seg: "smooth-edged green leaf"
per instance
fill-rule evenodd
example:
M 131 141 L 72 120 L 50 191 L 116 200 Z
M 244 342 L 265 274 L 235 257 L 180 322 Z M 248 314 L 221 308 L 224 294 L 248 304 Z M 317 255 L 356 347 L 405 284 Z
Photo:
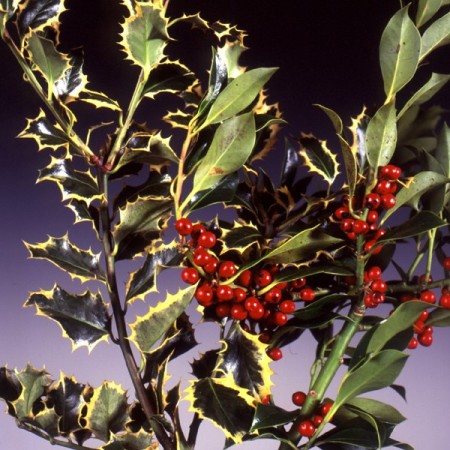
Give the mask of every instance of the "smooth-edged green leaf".
M 360 419 L 360 422 L 355 424 L 351 422 L 347 426 L 341 427 L 337 427 L 320 436 L 315 443 L 317 447 L 323 450 L 360 450 L 365 449 L 372 450 L 379 449 L 379 436 L 376 430 L 364 420 Z
M 54 410 L 57 415 L 58 432 L 64 435 L 68 435 L 72 432 L 81 428 L 79 421 L 82 406 L 84 405 L 83 396 L 85 385 L 79 383 L 74 379 L 61 374 L 58 384 L 50 389 L 47 396 L 53 406 Z
M 232 201 L 235 195 L 239 182 L 239 174 L 236 172 L 228 175 L 219 180 L 216 184 L 205 190 L 196 193 L 190 200 L 189 209 L 191 211 L 197 210 L 218 203 L 227 203 Z
M 418 202 L 423 194 L 435 187 L 448 183 L 450 179 L 445 176 L 435 172 L 429 171 L 421 171 L 407 185 L 401 188 L 396 195 L 396 201 L 395 206 L 387 211 L 380 222 L 380 226 L 395 212 L 401 207 L 405 205 L 408 205 L 415 209 L 418 209 Z
M 269 404 L 257 403 L 256 409 L 251 429 L 251 432 L 259 431 L 263 431 L 264 428 L 276 427 L 287 424 L 294 421 L 298 416 L 299 413 L 298 410 L 291 411 L 287 411 L 273 404 Z
M 167 31 L 167 26 L 168 22 L 164 15 L 162 10 L 149 2 L 136 2 L 136 12 L 125 19 L 123 26 L 122 39 L 121 43 L 129 59 L 142 68 L 148 74 L 153 66 L 159 62 L 164 56 L 164 49 L 169 39 Z
M 160 93 L 176 93 L 185 91 L 196 82 L 196 77 L 187 67 L 178 61 L 164 61 L 153 67 L 144 87 L 143 94 L 149 98 L 153 98 Z
M 398 411 L 398 410 L 391 405 L 384 403 L 380 401 L 368 398 L 357 397 L 350 400 L 342 406 L 344 407 L 348 405 L 353 406 L 367 412 L 367 413 L 371 415 L 381 422 L 397 425 L 407 419 Z
M 95 199 L 101 199 L 102 195 L 100 191 L 96 180 L 92 176 L 90 172 L 82 172 L 72 168 L 66 159 L 57 159 L 52 157 L 51 162 L 47 167 L 39 171 L 39 176 L 36 182 L 48 181 L 52 181 L 56 183 L 61 192 L 63 201 L 73 199 L 83 201 L 88 205 Z
M 384 388 L 392 384 L 400 373 L 408 357 L 405 353 L 397 350 L 383 350 L 370 357 L 361 365 L 354 370 L 347 373 L 344 378 L 339 389 L 334 403 L 330 412 L 330 416 L 343 404 L 363 393 Z
M 135 201 L 127 202 L 125 206 L 119 209 L 120 222 L 114 227 L 113 235 L 115 246 L 114 250 L 118 260 L 130 258 L 145 250 L 155 239 L 159 238 L 162 230 L 169 217 L 173 201 L 172 198 L 148 196 L 141 197 L 139 196 Z
M 446 45 L 450 44 L 450 11 L 443 16 L 438 19 L 429 26 L 425 31 L 422 36 L 422 45 L 420 55 L 420 61 L 427 57 L 431 52 L 440 47 Z
M 65 73 L 70 67 L 69 58 L 64 54 L 57 51 L 54 42 L 36 33 L 32 32 L 27 39 L 27 49 L 34 67 L 36 67 L 48 83 L 48 92 L 55 92 L 55 83 L 62 78 Z
M 401 118 L 406 111 L 414 105 L 421 105 L 426 102 L 430 100 L 435 94 L 441 90 L 443 86 L 447 83 L 450 78 L 450 75 L 444 74 L 432 73 L 430 79 L 417 91 L 409 98 L 401 110 L 397 115 L 397 121 Z
M 438 12 L 442 5 L 442 0 L 419 0 L 418 2 L 416 14 L 415 19 L 416 26 L 419 28 L 426 23 Z
M 19 15 L 17 21 L 18 27 L 21 35 L 25 35 L 31 29 L 34 31 L 44 30 L 47 26 L 54 26 L 56 29 L 59 25 L 59 15 L 66 10 L 64 6 L 63 0 L 26 0 L 19 5 Z
M 216 369 L 220 371 L 227 377 L 233 380 L 238 386 L 246 389 L 257 398 L 263 398 L 270 394 L 271 380 L 272 371 L 269 365 L 271 360 L 267 354 L 267 345 L 260 342 L 257 336 L 244 332 L 239 324 L 234 324 L 232 329 L 223 342 L 224 346 L 223 350 L 219 353 L 218 363 Z
M 301 145 L 301 149 L 299 153 L 303 158 L 305 163 L 310 171 L 318 173 L 330 186 L 339 174 L 339 165 L 337 161 L 336 155 L 329 150 L 326 145 L 326 141 L 321 141 L 312 135 L 302 134 L 299 140 Z
M 198 193 L 214 186 L 224 177 L 236 171 L 244 165 L 251 154 L 255 141 L 255 124 L 253 112 L 230 118 L 221 124 L 216 131 L 210 146 L 206 154 L 197 167 L 194 177 L 191 197 Z
M 47 317 L 58 323 L 63 331 L 63 335 L 71 340 L 73 349 L 83 346 L 87 346 L 90 351 L 99 341 L 108 339 L 110 324 L 110 318 L 106 305 L 103 301 L 99 293 L 94 295 L 88 290 L 82 294 L 71 294 L 56 285 L 51 291 L 42 291 L 31 294 L 23 306 L 35 306 L 37 309 L 37 314 Z
M 307 266 L 309 267 L 303 266 L 299 268 L 288 267 L 280 272 L 279 273 L 276 278 L 276 283 L 293 281 L 302 278 L 320 274 L 326 274 L 342 276 L 350 275 L 354 275 L 354 271 L 342 265 L 336 264 L 326 264 L 328 265 Z
M 413 218 L 406 221 L 401 225 L 388 230 L 384 236 L 378 242 L 386 242 L 399 240 L 418 235 L 439 227 L 446 225 L 446 222 L 441 219 L 435 214 L 429 211 L 420 211 L 411 217 Z
M 420 34 L 416 27 L 408 15 L 409 4 L 401 9 L 391 18 L 383 32 L 380 43 L 379 54 L 380 63 L 384 84 L 384 89 L 388 103 L 399 90 L 411 80 L 415 73 L 419 62 L 419 57 L 421 50 L 421 39 Z
M 178 243 L 174 241 L 170 244 L 150 249 L 142 266 L 130 275 L 126 288 L 126 300 L 131 303 L 138 299 L 144 300 L 145 296 L 152 292 L 157 292 L 157 277 L 160 272 L 167 268 L 179 266 L 184 257 L 180 250 Z
M 128 417 L 127 408 L 128 408 L 126 392 L 118 385 L 113 382 L 105 382 L 99 387 L 94 389 L 92 397 L 86 404 L 86 415 L 84 418 L 86 422 L 86 427 L 92 431 L 97 438 L 105 442 L 109 441 L 112 433 L 116 433 L 123 430 Z
M 233 80 L 226 86 L 213 103 L 205 121 L 200 125 L 199 129 L 215 123 L 221 122 L 231 118 L 242 112 L 245 109 L 255 100 L 260 91 L 277 69 L 275 68 L 257 68 L 243 73 Z
M 51 237 L 45 242 L 33 245 L 25 242 L 25 244 L 32 258 L 45 259 L 51 262 L 61 269 L 67 272 L 73 279 L 77 278 L 84 282 L 91 279 L 98 279 L 104 281 L 106 278 L 105 274 L 99 264 L 100 253 L 95 255 L 91 250 L 83 250 L 72 244 L 67 234 L 60 238 L 55 238 Z
M 136 321 L 130 325 L 131 331 L 130 340 L 134 343 L 141 352 L 150 352 L 157 341 L 166 333 L 176 320 L 185 310 L 193 298 L 196 287 L 195 285 L 179 291 L 175 294 L 167 293 L 165 300 L 158 303 L 155 307 L 151 307 L 146 315 L 137 317 Z
M 46 148 L 57 149 L 61 147 L 68 147 L 68 139 L 66 134 L 62 130 L 59 125 L 54 125 L 47 119 L 43 110 L 41 110 L 38 116 L 34 119 L 27 119 L 27 127 L 17 136 L 20 138 L 31 138 L 35 140 L 38 145 L 38 151 Z
M 293 323 L 294 325 L 298 323 L 299 325 L 303 322 L 312 322 L 318 318 L 324 315 L 328 311 L 330 311 L 333 307 L 341 305 L 345 303 L 346 299 L 348 299 L 348 295 L 340 293 L 330 294 L 320 298 L 308 304 L 301 309 L 294 312 L 294 317 L 299 320 L 294 320 Z
M 371 167 L 376 171 L 378 167 L 387 165 L 391 159 L 395 150 L 397 141 L 397 132 L 395 107 L 393 103 L 389 103 L 382 106 L 371 119 L 367 127 L 367 131 L 365 137 L 366 155 Z
M 100 447 L 99 450 L 158 450 L 158 444 L 154 440 L 153 434 L 141 429 L 137 433 L 133 433 L 129 431 L 127 431 L 124 433 L 117 434 L 111 433 L 112 436 L 110 440 L 107 444 Z
M 447 309 L 437 308 L 431 312 L 426 322 L 428 326 L 432 326 L 445 327 L 450 326 L 450 310 Z
M 435 153 L 435 157 L 443 171 L 444 175 L 450 178 L 450 129 L 448 125 L 444 123 L 438 137 Z
M 343 131 L 343 125 L 342 120 L 338 114 L 333 110 L 329 108 L 319 104 L 317 104 L 313 105 L 317 107 L 320 109 L 327 115 L 331 122 L 335 130 L 335 132 L 339 135 L 341 135 Z
M 255 409 L 253 405 L 254 398 L 248 394 L 246 390 L 239 387 L 230 380 L 226 378 L 213 378 L 207 377 L 200 380 L 192 381 L 187 391 L 187 395 L 186 399 L 190 402 L 190 411 L 198 413 L 201 418 L 210 420 L 219 428 L 223 430 L 227 438 L 231 439 L 236 443 L 241 442 L 243 437 L 251 429 Z
M 33 368 L 29 363 L 26 368 L 19 372 L 16 371 L 17 380 L 20 384 L 21 390 L 20 396 L 12 402 L 15 412 L 16 417 L 20 420 L 33 417 L 33 406 L 36 400 L 37 400 L 44 394 L 46 389 L 51 385 L 52 381 L 48 374 L 45 370 L 38 370 Z

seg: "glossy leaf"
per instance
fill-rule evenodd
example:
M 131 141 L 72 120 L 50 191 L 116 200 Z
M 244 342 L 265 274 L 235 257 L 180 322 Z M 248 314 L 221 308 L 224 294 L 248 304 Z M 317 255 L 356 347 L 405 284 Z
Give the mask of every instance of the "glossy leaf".
M 121 387 L 113 382 L 105 382 L 99 387 L 94 389 L 92 397 L 86 405 L 87 412 L 85 418 L 87 427 L 94 433 L 95 437 L 105 442 L 108 442 L 112 433 L 116 433 L 123 430 L 128 417 L 127 408 L 128 407 L 126 393 Z
M 87 81 L 87 77 L 83 72 L 83 64 L 84 62 L 81 54 L 77 54 L 72 56 L 69 62 L 70 66 L 61 78 L 56 81 L 55 86 L 54 93 L 62 102 L 66 104 L 78 99 L 81 93 L 86 89 Z
M 39 176 L 37 182 L 48 181 L 52 181 L 56 183 L 61 192 L 63 201 L 68 200 L 75 200 L 84 201 L 88 206 L 94 199 L 101 199 L 102 195 L 98 187 L 97 182 L 92 176 L 89 171 L 83 172 L 74 169 L 70 166 L 70 162 L 66 159 L 61 159 L 51 158 L 51 163 L 45 168 L 39 171 Z
M 128 431 L 124 433 L 116 434 L 112 433 L 111 440 L 105 445 L 101 446 L 99 450 L 158 450 L 158 443 L 154 442 L 154 438 L 152 434 L 147 432 L 143 430 L 140 430 L 136 433 L 132 433 Z
M 91 205 L 89 207 L 86 202 L 80 200 L 72 199 L 65 205 L 75 214 L 75 223 L 83 222 L 87 221 L 92 223 L 93 228 L 98 234 L 99 226 L 99 208 Z
M 97 108 L 106 108 L 115 111 L 122 111 L 117 101 L 108 97 L 107 95 L 101 92 L 89 90 L 90 89 L 84 89 L 81 96 L 80 95 L 80 100 L 86 103 L 91 104 Z
M 0 398 L 6 402 L 8 406 L 8 413 L 16 418 L 16 414 L 12 404 L 12 402 L 18 399 L 21 393 L 22 389 L 20 382 L 15 371 L 6 367 L 0 367 Z
M 446 309 L 437 308 L 431 312 L 426 322 L 428 326 L 437 326 L 439 327 L 450 326 L 450 311 Z
M 207 117 L 200 127 L 203 128 L 209 125 L 225 121 L 240 113 L 252 103 L 256 98 L 260 91 L 277 69 L 271 68 L 258 68 L 243 73 L 229 83 L 223 91 L 219 95 L 212 105 Z
M 67 234 L 60 238 L 56 238 L 50 237 L 46 242 L 33 245 L 34 244 L 24 243 L 32 258 L 45 259 L 49 261 L 68 273 L 73 279 L 77 278 L 84 282 L 90 279 L 98 279 L 103 281 L 107 278 L 99 264 L 100 254 L 95 254 L 90 250 L 82 250 L 71 243 Z
M 300 141 L 301 147 L 300 154 L 303 158 L 305 163 L 310 171 L 315 172 L 321 176 L 330 186 L 339 174 L 338 169 L 339 165 L 337 161 L 336 155 L 329 150 L 326 145 L 326 141 L 321 141 L 312 135 L 302 134 Z
M 446 14 L 435 21 L 426 29 L 422 36 L 422 45 L 420 55 L 420 61 L 427 57 L 431 52 L 440 47 L 446 45 L 450 44 L 450 12 L 447 12 Z
M 244 252 L 247 248 L 255 243 L 262 240 L 262 236 L 260 231 L 255 226 L 247 225 L 241 225 L 235 222 L 232 228 L 228 230 L 223 230 L 223 234 L 221 238 L 225 245 L 227 249 L 239 249 L 239 251 Z
M 438 137 L 437 145 L 436 146 L 435 157 L 439 163 L 445 176 L 450 177 L 450 129 L 447 124 L 443 124 L 442 128 Z
M 51 291 L 41 291 L 37 293 L 32 293 L 23 306 L 35 306 L 37 310 L 37 314 L 47 317 L 58 323 L 63 331 L 63 335 L 71 340 L 73 349 L 83 346 L 87 346 L 90 351 L 99 341 L 108 339 L 110 323 L 110 319 L 106 305 L 101 298 L 100 294 L 94 295 L 88 290 L 82 294 L 77 295 L 69 293 L 56 285 Z
M 236 324 L 224 340 L 224 348 L 219 354 L 218 364 L 215 369 L 222 372 L 228 379 L 233 379 L 237 386 L 247 389 L 252 394 L 258 399 L 263 398 L 270 394 L 270 389 L 272 384 L 271 377 L 273 373 L 269 365 L 271 360 L 267 355 L 267 345 L 260 342 L 257 336 L 245 332 L 240 326 Z
M 137 270 L 131 274 L 126 286 L 126 300 L 131 303 L 139 299 L 144 300 L 146 295 L 152 292 L 157 292 L 157 277 L 164 269 L 180 265 L 183 259 L 183 255 L 180 251 L 178 244 L 174 241 L 170 244 L 151 249 L 148 253 L 144 264 Z
M 21 3 L 19 9 L 20 13 L 17 21 L 20 33 L 24 36 L 31 29 L 34 31 L 44 30 L 47 26 L 56 26 L 59 22 L 59 15 L 66 10 L 64 6 L 63 0 L 26 0 Z
M 37 370 L 28 364 L 26 368 L 21 371 L 16 373 L 17 380 L 20 384 L 21 388 L 21 392 L 19 398 L 12 402 L 15 412 L 16 417 L 20 420 L 33 417 L 33 408 L 34 402 L 38 400 L 45 392 L 46 388 L 50 386 L 52 382 L 48 374 L 45 370 Z
M 115 250 L 118 259 L 125 259 L 130 258 L 141 252 L 152 243 L 152 241 L 158 238 L 169 217 L 172 204 L 172 198 L 162 197 L 144 196 L 146 197 L 138 197 L 134 202 L 127 202 L 125 206 L 119 209 L 120 222 L 114 227 L 113 234 L 115 245 Z
M 397 115 L 397 121 L 401 118 L 406 111 L 414 105 L 421 105 L 426 102 L 430 100 L 433 96 L 443 88 L 450 78 L 450 75 L 444 74 L 432 73 L 430 79 L 417 91 L 411 96 L 405 104 L 402 109 Z
M 350 405 L 365 411 L 369 414 L 375 417 L 378 421 L 391 424 L 398 425 L 406 419 L 398 410 L 391 405 L 384 403 L 380 401 L 368 398 L 357 397 L 352 399 L 347 402 L 344 406 Z
M 294 184 L 295 179 L 300 162 L 298 153 L 296 149 L 288 139 L 285 139 L 284 144 L 284 158 L 282 167 L 281 172 L 280 182 L 280 186 L 290 186 Z
M 176 320 L 185 310 L 193 298 L 196 287 L 195 285 L 179 291 L 175 294 L 167 293 L 165 300 L 158 303 L 155 307 L 151 307 L 146 315 L 138 317 L 134 323 L 130 324 L 131 331 L 130 339 L 137 347 L 142 352 L 150 352 L 158 340 L 166 333 Z
M 421 195 L 433 188 L 449 182 L 450 179 L 441 174 L 429 171 L 422 171 L 417 174 L 408 185 L 404 186 L 396 195 L 396 201 L 395 206 L 387 211 L 380 222 L 380 226 L 396 211 L 401 207 L 405 205 L 409 205 L 418 210 L 418 202 Z
M 33 138 L 38 145 L 38 151 L 46 148 L 57 149 L 61 147 L 68 147 L 68 139 L 66 135 L 62 130 L 59 125 L 54 125 L 47 119 L 43 110 L 41 110 L 38 116 L 34 119 L 27 119 L 27 127 L 17 136 L 20 138 Z
M 389 21 L 381 37 L 379 53 L 380 63 L 384 84 L 384 88 L 387 98 L 386 103 L 388 103 L 403 86 L 408 83 L 415 74 L 419 61 L 419 57 L 421 49 L 421 37 L 415 25 L 409 17 L 408 13 L 409 5 L 399 10 Z
M 358 175 L 358 163 L 357 159 L 356 146 L 352 146 L 340 135 L 338 135 L 345 171 L 349 192 L 350 197 L 353 197 L 356 187 Z M 358 145 L 358 141 L 354 144 Z M 366 155 L 366 153 L 363 154 Z
M 374 429 L 365 421 L 360 421 L 363 422 L 355 425 L 351 423 L 346 427 L 335 428 L 320 436 L 316 443 L 319 448 L 323 450 L 352 450 L 375 449 L 379 449 L 379 437 Z
M 192 381 L 187 391 L 187 399 L 190 403 L 190 411 L 198 413 L 201 418 L 210 420 L 225 433 L 226 437 L 231 439 L 236 443 L 241 442 L 244 435 L 250 430 L 252 423 L 255 410 L 253 406 L 254 398 L 248 394 L 246 390 L 239 387 L 230 380 L 223 378 L 211 378 L 207 377 L 196 381 Z
M 142 68 L 146 73 L 150 73 L 151 68 L 163 58 L 164 54 L 164 49 L 169 38 L 167 31 L 167 19 L 163 16 L 163 11 L 149 2 L 137 2 L 135 5 L 135 13 L 126 18 L 123 26 L 122 39 L 121 43 L 129 59 Z
M 238 40 L 232 41 L 226 40 L 223 46 L 217 48 L 217 53 L 221 59 L 225 63 L 226 69 L 227 74 L 229 79 L 233 79 L 237 77 L 244 72 L 245 68 L 239 65 L 239 61 L 241 54 L 248 48 L 243 45 L 243 41 L 240 39 L 236 39 Z
M 394 103 L 389 103 L 382 106 L 371 119 L 367 127 L 365 139 L 365 143 L 368 161 L 373 169 L 377 170 L 378 167 L 387 165 L 393 156 L 396 147 L 397 137 L 396 116 Z
M 416 26 L 419 27 L 426 23 L 438 12 L 442 5 L 442 0 L 419 0 L 418 3 L 415 20 Z
M 291 411 L 287 411 L 273 404 L 267 404 L 257 403 L 256 409 L 251 429 L 250 431 L 253 432 L 257 431 L 264 432 L 263 429 L 265 428 L 276 427 L 287 424 L 294 421 L 298 415 L 298 410 Z
M 247 113 L 227 120 L 218 127 L 210 146 L 204 158 L 202 159 L 195 172 L 191 196 L 214 186 L 225 176 L 230 174 L 236 171 L 244 165 L 251 153 L 255 142 L 255 126 L 253 113 Z

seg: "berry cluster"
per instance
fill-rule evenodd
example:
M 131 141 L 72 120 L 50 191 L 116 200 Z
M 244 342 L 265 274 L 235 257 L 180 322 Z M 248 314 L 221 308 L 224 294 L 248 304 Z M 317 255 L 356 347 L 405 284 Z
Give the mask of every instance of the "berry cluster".
M 299 423 L 298 427 L 298 431 L 301 436 L 307 437 L 311 437 L 315 432 L 317 428 L 323 422 L 324 418 L 328 413 L 332 407 L 334 403 L 328 401 L 322 403 L 311 417 L 303 420 Z M 303 406 L 307 396 L 303 391 L 297 391 L 292 394 L 292 402 L 297 406 Z
M 350 210 L 348 197 L 344 197 L 344 203 L 334 211 L 334 218 L 340 223 L 340 228 L 346 235 L 349 240 L 355 240 L 362 234 L 365 238 L 364 250 L 376 254 L 382 250 L 380 246 L 372 250 L 378 239 L 385 234 L 385 230 L 378 228 L 377 223 L 381 212 L 393 208 L 396 203 L 395 193 L 398 187 L 398 180 L 401 175 L 401 169 L 393 165 L 387 165 L 379 168 L 378 181 L 373 191 L 365 195 L 360 206 L 356 197 L 352 199 L 352 203 L 353 209 L 360 207 L 368 210 L 365 219 L 358 216 L 353 217 Z
M 231 260 L 220 260 L 214 251 L 217 241 L 216 235 L 200 223 L 194 224 L 187 218 L 180 218 L 175 222 L 175 227 L 187 249 L 187 266 L 182 270 L 181 275 L 182 280 L 189 284 L 199 283 L 195 293 L 195 297 L 199 304 L 204 307 L 207 314 L 217 319 L 229 318 L 242 322 L 247 330 L 254 333 L 259 333 L 259 337 L 262 342 L 268 343 L 272 333 L 276 328 L 284 326 L 288 320 L 288 316 L 296 310 L 296 301 L 311 302 L 315 297 L 315 291 L 307 286 L 306 279 L 300 278 L 293 281 L 276 283 L 275 278 L 280 269 L 279 265 L 266 266 L 252 270 L 248 269 L 238 273 L 238 266 Z M 282 355 L 281 349 L 275 347 L 268 350 L 268 355 L 274 360 L 280 360 Z
M 408 345 L 408 349 L 413 349 L 417 348 L 418 344 L 423 346 L 428 347 L 433 343 L 433 328 L 426 325 L 426 321 L 429 315 L 429 311 L 424 310 L 416 321 L 414 325 L 414 331 L 416 336 L 412 338 Z
M 364 299 L 364 303 L 366 307 L 370 308 L 374 308 L 385 301 L 385 293 L 387 289 L 387 285 L 385 281 L 381 279 L 382 271 L 380 267 L 376 266 L 371 266 L 368 270 L 364 272 L 364 280 L 366 284 L 366 293 Z

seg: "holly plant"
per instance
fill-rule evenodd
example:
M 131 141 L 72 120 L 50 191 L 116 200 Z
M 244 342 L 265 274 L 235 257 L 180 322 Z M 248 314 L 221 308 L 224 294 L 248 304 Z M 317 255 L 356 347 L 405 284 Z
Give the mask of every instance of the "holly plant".
M 367 396 L 368 392 L 390 387 L 403 392 L 395 382 L 413 348 L 433 344 L 433 328 L 450 325 L 450 258 L 443 249 L 449 241 L 450 195 L 450 130 L 442 119 L 444 110 L 428 102 L 450 79 L 450 74 L 427 73 L 429 54 L 450 42 L 450 1 L 421 0 L 401 8 L 388 22 L 380 39 L 379 58 L 385 97 L 375 108 L 365 108 L 344 127 L 343 119 L 327 106 L 318 105 L 335 129 L 337 149 L 312 134 L 293 132 L 264 88 L 277 68 L 246 68 L 240 65 L 245 33 L 234 25 L 209 21 L 200 14 L 173 16 L 169 0 L 120 0 L 123 16 L 120 37 L 111 36 L 127 62 L 139 70 L 128 106 L 89 86 L 81 50 L 67 51 L 61 36 L 66 10 L 63 0 L 0 0 L 0 36 L 23 70 L 25 80 L 42 100 L 42 109 L 35 111 L 18 137 L 35 139 L 39 151 L 51 151 L 50 163 L 39 171 L 38 181 L 55 182 L 77 222 L 88 222 L 101 253 L 75 246 L 68 233 L 26 246 L 32 258 L 47 260 L 80 282 L 100 286 L 78 295 L 57 284 L 50 290 L 32 292 L 24 304 L 58 324 L 75 349 L 85 346 L 91 350 L 102 340 L 120 348 L 133 388 L 127 392 L 111 379 L 96 387 L 63 374 L 56 380 L 45 370 L 29 365 L 22 370 L 0 367 L 0 396 L 20 427 L 56 445 L 74 449 L 129 450 L 193 450 L 204 420 L 214 423 L 225 435 L 225 447 L 263 438 L 278 441 L 279 449 L 413 449 L 392 437 L 395 426 L 405 419 L 396 408 Z M 287 345 L 298 345 L 304 334 L 311 333 L 317 343 L 310 381 L 292 394 L 292 406 L 284 410 L 271 394 L 273 369 Z M 193 73 L 177 50 L 192 28 L 201 30 L 211 49 L 211 65 Z M 220 336 L 203 355 L 196 352 L 196 328 L 206 321 L 214 323 Z M 166 388 L 173 360 L 195 354 L 190 375 L 171 388 Z M 139 106 L 152 103 L 160 112 L 158 129 L 135 119 Z M 269 175 L 263 163 L 278 151 L 279 177 Z M 126 281 L 119 278 L 117 264 L 132 260 L 135 268 Z M 174 273 L 168 293 L 160 291 L 160 273 Z M 406 244 L 414 256 L 404 263 L 396 249 Z M 148 310 L 142 317 L 133 310 L 137 301 L 146 301 Z M 345 368 L 333 399 L 327 388 Z M 114 120 L 106 123 L 94 118 L 104 109 Z M 189 402 L 191 416 L 178 413 L 181 401 Z M 94 117 L 89 126 L 80 125 L 80 117 Z M 103 133 L 102 146 L 91 143 Z

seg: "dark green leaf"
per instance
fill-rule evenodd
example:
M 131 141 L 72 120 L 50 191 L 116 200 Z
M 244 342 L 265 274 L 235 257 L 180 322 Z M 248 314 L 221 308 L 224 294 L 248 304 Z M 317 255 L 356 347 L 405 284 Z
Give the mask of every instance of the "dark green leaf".
M 58 23 L 58 17 L 65 9 L 63 0 L 27 0 L 20 5 L 20 13 L 17 21 L 20 33 L 24 35 L 29 32 L 29 29 L 37 29 L 41 30 L 50 25 Z
M 291 411 L 287 411 L 275 405 L 271 404 L 266 404 L 258 403 L 256 409 L 251 429 L 250 432 L 259 431 L 265 428 L 276 427 L 287 424 L 294 421 L 297 417 L 299 413 L 299 410 Z
M 65 104 L 69 103 L 77 99 L 85 88 L 87 83 L 87 78 L 83 71 L 83 58 L 80 51 L 76 54 L 71 56 L 70 62 L 70 66 L 59 80 L 55 83 L 55 94 Z
M 389 387 L 395 391 L 396 393 L 402 397 L 402 399 L 406 401 L 406 390 L 403 385 L 391 384 Z
M 450 310 L 438 308 L 437 308 L 431 312 L 426 322 L 426 324 L 430 326 L 434 326 L 443 327 L 450 326 Z
M 250 246 L 256 242 L 261 241 L 262 237 L 261 233 L 256 227 L 243 225 L 245 226 L 235 226 L 230 230 L 225 231 L 221 238 L 227 248 L 232 249 L 237 248 L 243 251 Z
M 10 406 L 10 403 L 18 399 L 21 393 L 22 389 L 19 381 L 15 372 L 7 367 L 0 367 L 0 397 L 6 401 L 8 405 L 9 413 L 13 415 L 14 411 Z
M 128 431 L 116 435 L 105 445 L 99 448 L 99 450 L 148 450 L 152 448 L 154 443 L 154 439 L 153 434 L 143 430 L 140 430 L 136 433 L 132 433 Z
M 215 349 L 216 350 L 210 350 L 203 354 L 201 356 L 199 359 L 195 359 L 191 364 L 192 369 L 192 373 L 196 378 L 201 379 L 206 378 L 211 376 L 215 367 L 217 363 L 219 350 Z
M 357 450 L 368 449 L 373 450 L 379 448 L 378 443 L 378 436 L 376 431 L 372 428 L 359 428 L 355 426 L 350 428 L 336 428 L 324 434 L 316 441 L 316 445 L 323 450 Z
M 75 223 L 77 223 L 85 221 L 92 222 L 93 229 L 99 232 L 100 226 L 100 215 L 99 210 L 96 206 L 88 205 L 85 201 L 73 199 L 68 202 L 66 206 L 71 210 L 72 210 L 75 216 Z
M 300 162 L 297 150 L 294 147 L 289 140 L 285 139 L 284 146 L 285 151 L 284 156 L 283 164 L 281 174 L 280 186 L 292 186 L 294 183 L 298 168 L 299 168 Z
M 402 422 L 406 419 L 397 409 L 390 405 L 377 400 L 366 398 L 358 397 L 350 400 L 342 407 L 346 407 L 348 405 L 353 406 L 361 410 L 365 411 L 375 417 L 378 421 L 392 424 L 396 425 Z
M 106 305 L 102 300 L 100 294 L 93 295 L 88 289 L 84 294 L 77 295 L 71 294 L 65 291 L 57 285 L 50 291 L 42 291 L 38 293 L 32 293 L 26 302 L 24 306 L 35 306 L 39 315 L 45 316 L 57 322 L 63 330 L 63 334 L 71 340 L 74 349 L 84 345 L 91 349 L 100 341 L 108 338 L 110 323 L 110 319 Z
M 445 176 L 450 177 L 450 129 L 447 124 L 443 124 L 442 128 L 438 137 L 437 145 L 436 146 L 435 157 L 439 163 Z

